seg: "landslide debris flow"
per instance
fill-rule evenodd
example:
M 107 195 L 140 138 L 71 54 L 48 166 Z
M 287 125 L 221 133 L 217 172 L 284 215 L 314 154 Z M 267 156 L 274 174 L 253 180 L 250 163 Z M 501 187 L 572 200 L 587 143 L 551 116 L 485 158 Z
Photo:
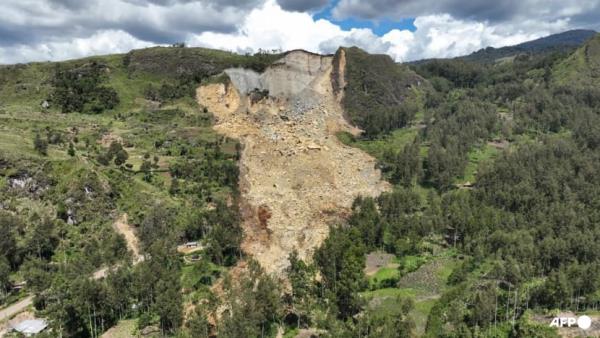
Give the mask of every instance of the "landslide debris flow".
M 338 131 L 354 129 L 343 119 L 343 112 L 331 86 L 332 58 L 301 51 L 291 51 L 261 74 L 245 69 L 229 69 L 225 71 L 231 81 L 227 84 L 218 83 L 201 86 L 197 91 L 197 100 L 215 115 L 217 120 L 215 128 L 220 133 L 239 140 L 243 146 L 240 162 L 240 187 L 243 203 L 241 207 L 245 234 L 243 250 L 253 256 L 268 272 L 280 272 L 287 266 L 289 254 L 295 249 L 304 260 L 310 258 L 314 250 L 327 236 L 329 227 L 348 215 L 352 202 L 357 195 L 376 196 L 389 189 L 388 184 L 381 180 L 381 172 L 375 168 L 375 160 L 361 150 L 342 145 L 335 136 Z M 343 76 L 343 72 L 336 71 L 336 76 Z

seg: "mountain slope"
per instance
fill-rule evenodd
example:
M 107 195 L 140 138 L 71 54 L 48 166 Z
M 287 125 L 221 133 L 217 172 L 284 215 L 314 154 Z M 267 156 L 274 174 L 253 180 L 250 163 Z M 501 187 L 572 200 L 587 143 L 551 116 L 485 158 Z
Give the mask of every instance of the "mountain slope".
M 591 30 L 571 30 L 568 31 L 525 42 L 517 45 L 498 48 L 489 47 L 459 58 L 468 61 L 472 61 L 488 63 L 492 63 L 504 58 L 513 57 L 522 54 L 539 54 L 555 52 L 566 52 L 579 47 L 597 33 Z
M 600 34 L 596 34 L 593 38 L 588 41 L 565 60 L 556 66 L 553 72 L 553 79 L 557 84 L 580 87 L 585 86 L 600 86 Z
M 327 236 L 330 226 L 337 224 L 349 213 L 354 198 L 359 195 L 376 196 L 388 189 L 373 159 L 358 149 L 345 146 L 335 137 L 336 132 L 352 129 L 344 119 L 341 107 L 333 92 L 331 77 L 332 57 L 317 55 L 302 51 L 291 51 L 260 74 L 248 69 L 236 68 L 224 70 L 231 82 L 202 85 L 198 90 L 198 103 L 216 115 L 215 131 L 240 140 L 243 146 L 241 154 L 240 190 L 243 198 L 242 213 L 245 236 L 243 248 L 269 272 L 281 273 L 289 264 L 288 257 L 295 250 L 303 260 L 311 260 L 313 252 Z
M 347 118 L 350 122 L 364 130 L 369 137 L 373 137 L 407 125 L 414 117 L 421 105 L 420 96 L 427 87 L 427 82 L 405 65 L 396 64 L 388 55 L 378 55 L 370 54 L 356 47 L 340 48 L 335 55 L 333 60 L 334 66 L 332 79 L 335 92 L 343 94 L 339 96 Z
M 576 30 L 571 30 L 560 33 L 554 34 L 548 36 L 514 45 L 497 48 L 491 47 L 484 48 L 470 54 L 456 57 L 450 59 L 455 59 L 480 63 L 494 63 L 505 59 L 509 59 L 522 54 L 535 55 L 542 55 L 557 52 L 569 53 L 579 47 L 596 34 L 594 30 L 587 30 L 580 29 Z M 437 59 L 424 59 L 411 62 L 408 64 L 421 64 L 430 62 Z

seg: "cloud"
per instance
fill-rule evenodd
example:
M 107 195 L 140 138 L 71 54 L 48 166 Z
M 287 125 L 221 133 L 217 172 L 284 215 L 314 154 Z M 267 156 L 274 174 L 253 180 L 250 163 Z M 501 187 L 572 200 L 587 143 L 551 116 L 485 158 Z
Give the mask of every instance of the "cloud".
M 383 39 L 376 35 L 369 29 L 352 29 L 352 30 L 323 41 L 319 45 L 319 51 L 325 53 L 333 53 L 341 46 L 356 46 L 372 53 L 376 53 L 381 54 L 389 52 L 393 46 L 391 42 Z
M 12 48 L 0 48 L 0 62 L 5 64 L 22 62 L 24 60 L 63 60 L 84 57 L 93 55 L 119 53 L 133 49 L 148 47 L 154 45 L 153 43 L 141 41 L 122 31 L 108 30 L 106 31 L 100 31 L 87 38 L 78 38 L 68 41 L 43 43 L 31 46 L 27 45 L 22 45 Z
M 320 51 L 319 46 L 320 42 L 345 34 L 340 27 L 326 20 L 315 20 L 308 13 L 300 12 L 291 12 L 283 10 L 275 1 L 268 1 L 264 6 L 253 10 L 240 25 L 238 31 L 233 33 L 225 33 L 207 32 L 193 36 L 188 42 L 192 45 L 239 51 L 255 51 L 259 48 L 268 49 L 277 49 L 286 50 L 300 48 L 316 52 Z
M 264 0 L 243 1 L 239 0 L 203 0 L 199 1 L 181 0 L 90 0 L 86 1 L 64 0 L 21 0 L 0 2 L 0 46 L 28 45 L 62 39 L 87 37 L 103 30 L 121 30 L 141 40 L 159 43 L 170 43 L 187 39 L 188 35 L 207 31 L 224 32 L 233 32 L 252 8 L 261 5 Z
M 568 20 L 559 21 L 552 23 L 541 23 L 533 21 L 524 21 L 520 25 L 532 28 L 527 31 L 521 31 L 518 27 L 471 20 L 459 20 L 448 14 L 432 15 L 417 17 L 414 22 L 415 32 L 395 29 L 380 37 L 376 35 L 369 29 L 355 29 L 345 30 L 326 20 L 314 20 L 309 14 L 285 11 L 273 1 L 268 1 L 264 6 L 253 10 L 241 24 L 238 31 L 233 33 L 205 33 L 193 36 L 189 41 L 190 45 L 209 47 L 241 52 L 255 51 L 259 48 L 288 50 L 300 48 L 315 52 L 332 53 L 340 46 L 357 46 L 373 53 L 383 53 L 388 54 L 398 61 L 409 61 L 423 58 L 442 57 L 452 57 L 467 54 L 488 46 L 502 46 L 515 44 L 563 30 L 568 28 Z
M 539 25 L 530 33 L 526 33 L 505 25 L 492 25 L 488 23 L 470 20 L 458 20 L 447 14 L 417 17 L 414 22 L 416 28 L 415 32 L 392 30 L 383 36 L 382 40 L 388 42 L 393 46 L 387 53 L 395 56 L 398 61 L 412 60 L 424 58 L 445 57 L 453 57 L 467 54 L 488 46 L 498 47 L 517 44 L 556 32 L 564 30 L 568 27 L 567 22 L 563 21 L 546 25 Z
M 598 18 L 600 14 L 600 2 L 596 0 L 506 0 L 500 1 L 478 0 L 448 0 L 444 1 L 434 0 L 372 0 L 368 1 L 356 0 L 340 0 L 332 10 L 333 16 L 338 19 L 351 17 L 374 20 L 386 18 L 391 19 L 412 18 L 431 15 L 448 14 L 455 18 L 462 20 L 471 20 L 495 24 L 509 22 L 516 25 L 521 21 L 534 19 L 539 22 L 553 22 L 569 18 L 572 25 L 585 27 L 596 28 L 600 26 L 597 19 L 591 21 L 592 17 Z
M 315 10 L 320 9 L 326 6 L 329 2 L 329 0 L 277 0 L 278 4 L 280 5 L 283 10 L 292 11 L 303 12 Z
M 548 9 L 538 4 L 539 15 L 532 15 L 515 21 L 497 22 L 484 18 L 483 13 L 495 13 L 487 16 L 498 18 L 515 16 L 501 6 L 491 3 L 488 12 L 478 9 L 478 0 L 460 10 L 448 8 L 446 3 L 454 3 L 458 0 L 441 3 L 422 0 L 433 5 L 432 9 L 424 8 L 420 1 L 404 0 L 391 2 L 385 14 L 386 0 L 361 1 L 339 0 L 333 15 L 352 15 L 358 13 L 364 17 L 379 18 L 385 15 L 398 16 L 415 14 L 414 31 L 394 29 L 379 37 L 369 28 L 344 29 L 339 25 L 325 19 L 315 19 L 300 6 L 301 1 L 283 0 L 195 0 L 92 0 L 86 1 L 64 0 L 21 0 L 0 2 L 0 63 L 32 61 L 57 60 L 99 54 L 122 52 L 151 45 L 183 41 L 189 45 L 224 49 L 243 53 L 256 51 L 260 48 L 288 50 L 298 48 L 321 53 L 332 53 L 340 46 L 357 46 L 373 53 L 385 53 L 400 61 L 437 57 L 450 57 L 467 54 L 488 46 L 498 47 L 515 44 L 572 28 L 573 20 L 595 22 L 596 18 L 592 13 L 598 0 L 566 0 L 562 9 Z M 318 5 L 324 0 L 304 2 L 304 9 Z M 436 11 L 454 11 L 455 15 L 448 13 L 426 14 Z M 582 13 L 580 8 L 589 8 L 591 13 Z M 477 15 L 467 14 L 478 12 L 483 19 L 476 19 Z M 534 0 L 521 0 L 528 4 Z

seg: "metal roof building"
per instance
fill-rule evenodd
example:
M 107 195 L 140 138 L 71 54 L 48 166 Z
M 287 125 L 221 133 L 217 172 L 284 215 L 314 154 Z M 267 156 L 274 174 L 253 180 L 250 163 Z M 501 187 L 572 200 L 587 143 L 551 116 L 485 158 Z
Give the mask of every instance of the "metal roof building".
M 13 326 L 13 330 L 21 333 L 28 337 L 39 333 L 48 327 L 48 323 L 43 319 L 32 319 L 28 320 L 25 320 Z

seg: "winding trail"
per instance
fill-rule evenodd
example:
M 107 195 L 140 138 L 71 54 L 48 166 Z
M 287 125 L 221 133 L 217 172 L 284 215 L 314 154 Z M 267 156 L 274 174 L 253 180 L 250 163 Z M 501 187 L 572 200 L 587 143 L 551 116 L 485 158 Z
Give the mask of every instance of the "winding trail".
M 28 296 L 22 300 L 7 307 L 7 308 L 0 310 L 0 322 L 2 322 L 6 320 L 23 311 L 33 303 L 33 296 Z

